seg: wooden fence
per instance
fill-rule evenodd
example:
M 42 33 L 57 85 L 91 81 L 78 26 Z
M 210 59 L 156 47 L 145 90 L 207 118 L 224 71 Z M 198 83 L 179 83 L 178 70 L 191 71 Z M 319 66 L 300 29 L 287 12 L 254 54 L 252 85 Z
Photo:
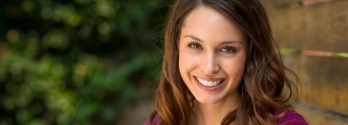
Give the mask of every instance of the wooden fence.
M 313 110 L 321 112 L 326 115 L 329 114 L 335 114 L 337 120 L 338 119 L 342 121 L 336 124 L 348 124 L 348 38 L 348 0 L 305 0 L 301 1 L 297 0 L 262 0 L 268 13 L 272 27 L 273 33 L 283 55 L 284 61 L 288 67 L 294 70 L 297 74 L 301 82 L 299 101 L 303 104 L 309 106 Z M 311 116 L 305 116 L 314 124 L 319 119 L 312 119 Z M 315 4 L 311 4 L 312 1 L 319 2 Z

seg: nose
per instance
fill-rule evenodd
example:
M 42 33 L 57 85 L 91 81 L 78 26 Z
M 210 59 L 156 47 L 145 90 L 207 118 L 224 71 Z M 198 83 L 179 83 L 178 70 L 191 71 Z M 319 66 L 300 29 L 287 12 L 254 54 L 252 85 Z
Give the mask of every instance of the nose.
M 203 71 L 206 75 L 212 75 L 218 73 L 218 72 L 220 68 L 219 63 L 218 65 L 218 60 L 217 60 L 215 55 L 213 54 L 205 54 L 202 60 L 200 68 L 202 72 Z

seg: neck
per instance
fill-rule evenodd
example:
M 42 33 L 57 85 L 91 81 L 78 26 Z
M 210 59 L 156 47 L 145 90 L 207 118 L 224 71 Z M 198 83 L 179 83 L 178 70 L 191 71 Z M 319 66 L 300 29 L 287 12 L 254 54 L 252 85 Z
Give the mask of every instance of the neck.
M 223 119 L 224 119 L 227 114 L 234 110 L 238 107 L 238 102 L 236 98 L 234 99 L 232 99 L 216 103 L 212 104 L 204 104 L 197 101 L 195 102 L 195 106 L 193 112 L 193 119 L 191 119 L 191 124 L 200 125 L 220 125 Z

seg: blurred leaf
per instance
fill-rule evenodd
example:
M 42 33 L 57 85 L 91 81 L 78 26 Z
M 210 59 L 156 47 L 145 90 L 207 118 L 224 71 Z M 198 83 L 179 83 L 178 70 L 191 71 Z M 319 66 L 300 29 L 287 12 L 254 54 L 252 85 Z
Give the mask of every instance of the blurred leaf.
M 96 9 L 95 7 L 97 13 L 101 16 L 104 17 L 109 17 L 113 16 L 116 13 L 119 6 L 117 1 L 113 1 L 115 2 L 108 0 L 99 0 L 94 2 L 96 2 L 96 7 L 95 5 Z
M 33 1 L 30 0 L 26 0 L 22 2 L 22 9 L 27 12 L 31 12 L 35 9 L 35 5 Z
M 87 118 L 90 118 L 98 112 L 100 107 L 98 103 L 96 102 L 80 101 L 78 105 L 78 107 L 75 115 L 75 119 L 78 121 L 79 121 L 83 120 Z
M 0 5 L 0 13 L 3 18 L 0 22 L 0 73 L 0 124 L 56 125 L 79 124 L 83 125 L 104 124 L 113 124 L 121 112 L 134 98 L 137 92 L 136 86 L 144 81 L 144 77 L 150 76 L 154 78 L 158 77 L 158 66 L 160 69 L 159 49 L 154 49 L 157 42 L 162 41 L 161 33 L 164 19 L 159 19 L 165 16 L 167 10 L 162 6 L 172 1 L 166 0 L 153 0 L 149 1 L 137 0 L 130 1 L 110 0 L 67 0 L 24 0 L 20 1 L 4 0 Z
M 24 109 L 20 111 L 19 111 L 16 117 L 18 118 L 16 119 L 20 122 L 18 123 L 24 124 L 28 122 L 30 120 L 31 116 L 29 111 L 25 109 Z
M 75 13 L 71 13 L 68 17 L 68 18 L 65 19 L 65 23 L 70 26 L 72 27 L 76 27 L 76 26 L 80 25 L 80 24 L 82 20 L 81 16 L 79 14 Z
M 42 39 L 44 43 L 47 47 L 60 48 L 64 48 L 68 46 L 69 42 L 68 36 L 63 32 L 59 30 L 55 30 L 51 31 L 44 35 L 43 39 Z

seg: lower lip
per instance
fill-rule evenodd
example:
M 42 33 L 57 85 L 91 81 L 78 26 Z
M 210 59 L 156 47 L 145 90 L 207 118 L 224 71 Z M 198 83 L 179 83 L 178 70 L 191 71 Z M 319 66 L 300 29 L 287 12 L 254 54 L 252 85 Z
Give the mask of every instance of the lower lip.
M 197 86 L 203 90 L 211 92 L 219 90 L 224 84 L 225 82 L 224 81 L 221 83 L 217 85 L 212 87 L 208 87 L 201 84 L 196 77 L 193 78 L 196 80 L 194 80 L 197 85 Z

